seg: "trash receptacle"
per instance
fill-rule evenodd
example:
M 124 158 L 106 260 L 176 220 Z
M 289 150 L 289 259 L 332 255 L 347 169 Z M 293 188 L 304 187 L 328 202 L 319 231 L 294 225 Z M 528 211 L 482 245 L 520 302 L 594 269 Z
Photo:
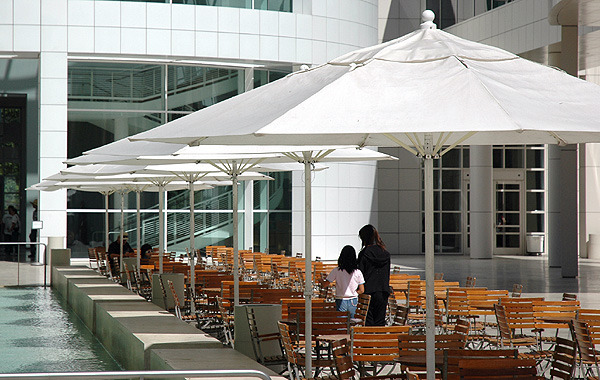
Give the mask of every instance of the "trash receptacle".
M 544 235 L 528 234 L 526 237 L 526 246 L 527 254 L 532 255 L 541 255 L 544 251 Z

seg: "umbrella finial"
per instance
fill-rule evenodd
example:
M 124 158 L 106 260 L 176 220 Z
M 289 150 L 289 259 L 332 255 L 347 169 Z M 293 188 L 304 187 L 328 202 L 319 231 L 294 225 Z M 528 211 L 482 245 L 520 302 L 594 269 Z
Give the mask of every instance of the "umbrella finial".
M 436 29 L 436 25 L 433 21 L 435 18 L 435 14 L 433 11 L 429 10 L 425 10 L 422 14 L 422 23 L 420 24 L 420 28 L 423 29 Z

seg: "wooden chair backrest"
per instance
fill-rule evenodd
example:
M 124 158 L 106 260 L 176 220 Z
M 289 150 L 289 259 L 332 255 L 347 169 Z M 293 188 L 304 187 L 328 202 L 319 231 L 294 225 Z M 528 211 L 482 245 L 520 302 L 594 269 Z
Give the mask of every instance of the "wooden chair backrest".
M 409 335 L 410 326 L 353 326 L 351 329 L 352 353 L 352 359 L 356 362 L 392 362 L 398 355 L 398 340 L 400 335 Z
M 367 312 L 370 304 L 371 296 L 363 293 L 358 296 L 358 302 L 353 322 L 359 325 L 364 326 L 366 319 Z
M 523 288 L 523 285 L 521 284 L 514 284 L 511 293 L 511 297 L 513 297 L 517 298 L 521 296 Z
M 216 270 L 206 270 L 198 271 L 198 269 L 195 273 L 195 281 L 197 285 L 203 288 L 221 288 L 221 283 L 224 281 L 233 281 L 233 275 L 223 272 Z
M 251 290 L 251 298 L 253 303 L 279 304 L 282 298 L 294 298 L 301 299 L 304 294 L 300 291 L 295 291 L 291 289 L 283 288 L 256 288 Z
M 88 248 L 88 256 L 89 264 L 91 269 L 97 269 L 98 267 L 98 256 L 95 248 L 90 248 L 92 247 Z
M 285 355 L 289 364 L 296 365 L 302 365 L 299 360 L 290 331 L 289 325 L 281 322 L 277 322 L 280 335 L 281 335 L 281 340 Z
M 502 347 L 505 345 L 510 346 L 512 339 L 512 331 L 508 323 L 504 306 L 496 304 L 495 307 L 495 312 L 498 328 L 498 332 L 501 342 Z
M 354 368 L 354 364 L 352 360 L 351 352 L 350 348 L 350 344 L 347 339 L 340 339 L 342 340 L 337 340 L 332 343 L 333 353 L 336 369 L 337 374 L 336 379 L 343 380 L 351 380 L 355 378 L 356 373 Z
M 553 321 L 546 321 L 541 318 L 557 318 L 575 319 L 578 310 L 580 306 L 580 302 L 577 300 L 568 300 L 564 301 L 534 301 L 533 306 L 534 318 L 536 318 L 537 323 L 537 327 L 542 329 L 547 328 L 568 328 L 568 321 L 562 322 L 564 323 Z
M 459 318 L 466 318 L 470 317 L 474 315 L 475 309 L 470 306 L 468 297 L 466 291 L 462 290 L 447 289 L 446 302 L 446 320 L 448 321 L 452 319 Z
M 305 309 L 305 302 L 306 302 L 304 298 L 284 298 L 280 300 L 282 308 L 282 319 L 292 319 L 296 318 L 297 312 Z M 335 303 L 327 302 L 323 299 L 312 299 L 311 301 L 313 310 L 320 308 L 335 308 Z
M 600 344 L 600 309 L 584 309 L 580 308 L 577 313 L 576 319 L 579 321 L 586 322 L 587 324 L 591 339 L 594 345 Z
M 426 347 L 426 335 L 400 335 L 398 341 L 398 347 L 401 355 L 424 355 Z M 435 346 L 436 350 L 443 349 L 461 349 L 465 347 L 465 337 L 459 333 L 455 333 L 451 334 L 443 334 L 435 336 Z
M 573 301 L 578 300 L 578 298 L 577 294 L 571 293 L 563 293 L 562 296 L 562 301 Z
M 393 324 L 394 325 L 398 325 L 403 326 L 408 324 L 408 322 L 409 308 L 405 305 L 397 304 L 396 309 L 396 313 L 394 317 Z
M 573 378 L 576 366 L 576 344 L 574 341 L 557 336 L 556 338 L 550 371 L 550 375 L 552 379 L 557 378 L 565 380 L 569 380 Z
M 598 367 L 597 357 L 597 353 L 591 337 L 587 323 L 581 321 L 575 320 L 571 322 L 571 332 L 575 339 L 577 346 L 580 360 L 590 363 L 594 363 Z
M 253 290 L 254 290 L 263 286 L 258 284 L 260 283 L 253 281 L 239 281 L 239 294 L 240 300 L 244 300 L 246 302 L 253 302 L 252 298 Z M 234 297 L 234 280 L 226 280 L 221 282 L 221 296 L 226 300 L 232 300 Z
M 470 288 L 475 287 L 476 281 L 476 277 L 472 276 L 467 276 L 465 284 L 465 288 L 466 287 Z
M 486 358 L 478 358 L 474 359 L 463 359 L 459 361 L 459 371 L 461 380 L 481 379 L 533 379 L 538 379 L 537 375 L 536 360 L 532 359 L 498 358 L 494 359 Z
M 450 380 L 459 378 L 459 361 L 465 359 L 486 359 L 509 358 L 518 358 L 518 349 L 498 349 L 484 350 L 450 349 L 445 351 L 445 357 L 447 377 Z
M 312 310 L 311 320 L 312 320 L 312 338 L 313 342 L 317 336 L 330 335 L 343 335 L 348 334 L 349 321 L 347 312 L 338 311 L 333 308 L 317 308 Z M 296 331 L 299 341 L 306 340 L 305 334 L 306 318 L 306 312 L 303 310 L 297 312 L 296 325 Z
M 525 330 L 531 330 L 537 328 L 537 326 L 533 308 L 533 301 L 527 301 L 523 298 L 510 298 L 502 301 L 502 305 L 503 305 L 508 325 L 511 330 L 519 330 L 521 334 L 525 334 Z M 513 301 L 518 300 L 518 303 Z

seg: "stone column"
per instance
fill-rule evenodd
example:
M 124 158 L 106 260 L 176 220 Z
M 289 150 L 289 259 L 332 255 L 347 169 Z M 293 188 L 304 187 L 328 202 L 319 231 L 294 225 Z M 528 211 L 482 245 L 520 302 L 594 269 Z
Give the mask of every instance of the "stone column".
M 493 256 L 493 250 L 494 244 L 493 239 L 494 217 L 493 197 L 494 193 L 492 177 L 493 175 L 492 150 L 492 146 L 481 146 L 473 145 L 470 149 L 470 258 L 491 259 Z
M 67 158 L 67 81 L 67 0 L 57 0 L 52 2 L 40 2 L 41 27 L 40 34 L 39 79 L 39 106 L 40 178 L 45 178 L 66 167 L 62 162 Z M 40 242 L 47 242 L 49 236 L 67 236 L 66 190 L 61 190 L 53 192 L 39 192 L 39 220 L 45 221 L 44 227 L 40 232 Z
M 561 148 L 557 145 L 548 145 L 547 150 L 548 159 L 547 164 L 548 185 L 547 194 L 547 208 L 546 215 L 548 220 L 547 227 L 548 225 L 546 250 L 548 255 L 548 267 L 561 267 L 561 247 L 560 249 L 561 235 L 560 203 L 561 191 L 561 184 L 562 180 L 560 170 L 561 164 L 560 160 L 561 154 Z
M 554 251 L 548 255 L 553 257 L 548 264 L 552 266 L 561 266 L 562 277 L 578 277 L 578 218 L 578 154 L 576 144 L 559 147 L 550 147 L 554 158 L 559 151 L 559 162 L 549 170 L 549 209 L 552 204 L 552 212 L 548 214 L 548 223 L 549 227 L 548 236 L 550 243 L 549 248 Z M 574 76 L 578 76 L 578 25 L 562 25 L 561 30 L 562 35 L 560 61 L 560 67 L 568 73 Z

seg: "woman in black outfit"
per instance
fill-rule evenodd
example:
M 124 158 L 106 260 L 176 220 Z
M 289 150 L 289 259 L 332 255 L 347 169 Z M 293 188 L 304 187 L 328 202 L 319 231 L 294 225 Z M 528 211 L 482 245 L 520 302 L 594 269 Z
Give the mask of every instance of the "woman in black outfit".
M 362 247 L 358 257 L 358 265 L 365 278 L 364 293 L 371 295 L 371 299 L 365 322 L 366 326 L 385 326 L 386 312 L 387 303 L 390 292 L 389 280 L 390 276 L 390 265 L 391 261 L 390 254 L 385 248 L 385 246 L 374 226 L 368 224 L 360 229 L 359 234 L 362 243 Z

